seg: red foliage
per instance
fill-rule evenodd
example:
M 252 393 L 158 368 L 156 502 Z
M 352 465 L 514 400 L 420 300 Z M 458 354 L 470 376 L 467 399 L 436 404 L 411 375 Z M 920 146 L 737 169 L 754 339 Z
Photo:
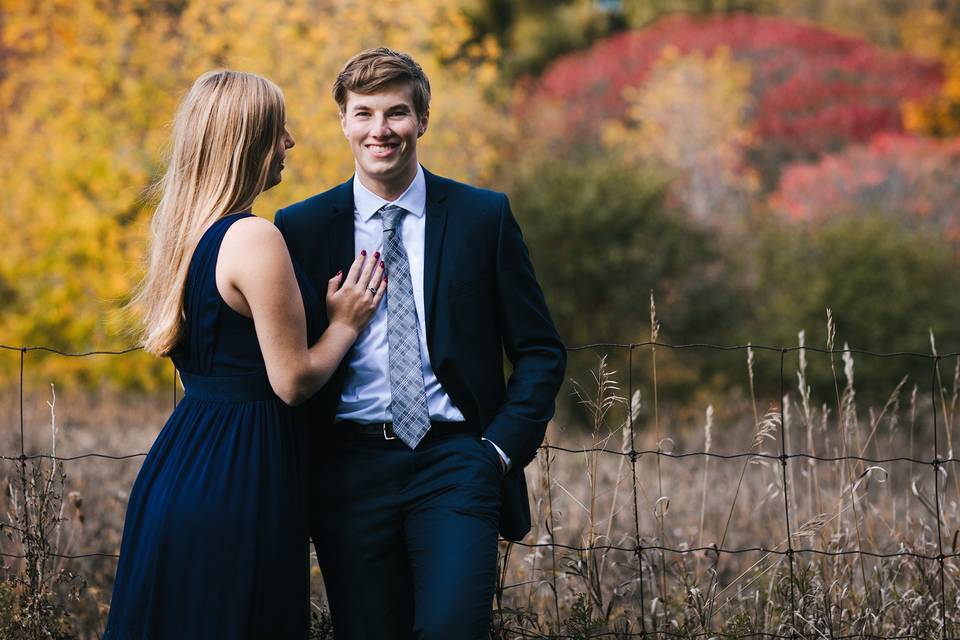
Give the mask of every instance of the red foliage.
M 645 30 L 613 35 L 585 51 L 566 55 L 555 60 L 535 82 L 528 100 L 521 108 L 521 116 L 533 122 L 542 109 L 561 108 L 563 133 L 572 141 L 594 136 L 602 120 L 622 117 L 625 107 L 623 88 L 642 84 L 652 64 L 669 45 L 685 54 L 699 49 L 708 55 L 720 46 L 729 48 L 735 59 L 751 63 L 755 102 L 754 131 L 757 142 L 782 157 L 808 156 L 839 148 L 848 143 L 866 141 L 879 132 L 902 132 L 900 102 L 936 94 L 943 79 L 939 63 L 884 50 L 860 38 L 788 19 L 742 14 L 701 18 L 680 15 L 664 18 Z
M 771 204 L 774 210 L 791 219 L 816 221 L 826 216 L 847 213 L 872 213 L 890 215 L 918 225 L 938 229 L 954 240 L 960 238 L 960 183 L 955 178 L 960 172 L 960 140 L 945 142 L 905 135 L 881 134 L 868 145 L 855 145 L 837 154 L 824 156 L 819 162 L 811 164 L 798 163 L 785 168 L 777 192 L 771 196 Z

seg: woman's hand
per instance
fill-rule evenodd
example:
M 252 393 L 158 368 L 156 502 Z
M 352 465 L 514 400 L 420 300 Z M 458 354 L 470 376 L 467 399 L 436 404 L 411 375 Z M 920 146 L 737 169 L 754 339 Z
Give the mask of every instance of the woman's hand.
M 329 280 L 326 298 L 327 310 L 331 325 L 338 324 L 348 327 L 357 334 L 366 326 L 385 294 L 387 282 L 379 252 L 369 258 L 363 250 L 355 259 L 344 279 L 341 271 Z

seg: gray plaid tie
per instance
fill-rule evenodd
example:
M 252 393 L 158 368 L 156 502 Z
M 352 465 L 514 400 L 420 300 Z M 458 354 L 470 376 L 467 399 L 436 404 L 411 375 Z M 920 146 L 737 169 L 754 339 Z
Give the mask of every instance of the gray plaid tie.
M 379 210 L 382 216 L 383 232 L 383 253 L 390 284 L 387 294 L 389 359 L 389 370 L 392 399 L 391 407 L 394 433 L 413 450 L 431 427 L 421 366 L 419 327 L 413 293 L 409 262 L 400 231 L 403 216 L 407 211 L 395 205 L 386 205 Z

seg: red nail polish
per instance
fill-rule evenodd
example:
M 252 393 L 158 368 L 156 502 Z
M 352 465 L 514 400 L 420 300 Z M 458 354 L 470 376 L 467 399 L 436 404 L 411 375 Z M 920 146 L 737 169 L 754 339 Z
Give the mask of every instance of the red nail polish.
M 365 257 L 367 254 L 366 250 L 361 250 L 361 255 Z
M 380 266 L 381 268 L 385 268 L 385 264 L 382 260 L 380 263 Z
M 337 274 L 335 275 L 340 276 L 342 275 L 342 269 L 340 270 L 338 270 Z
M 380 258 L 380 252 L 378 251 L 379 252 L 375 252 L 374 257 L 375 260 Z

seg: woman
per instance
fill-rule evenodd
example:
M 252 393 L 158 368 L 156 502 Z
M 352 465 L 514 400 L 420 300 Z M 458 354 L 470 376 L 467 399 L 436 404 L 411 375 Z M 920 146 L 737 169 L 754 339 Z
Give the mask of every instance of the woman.
M 256 195 L 280 182 L 286 151 L 295 144 L 286 129 L 283 96 L 274 83 L 253 74 L 221 70 L 201 75 L 184 99 L 176 115 L 170 164 L 160 186 L 162 195 L 153 219 L 148 273 L 134 302 L 144 309 L 144 346 L 153 354 L 172 357 L 187 391 L 147 455 L 130 495 L 106 639 L 307 638 L 309 622 L 309 584 L 303 470 L 304 435 L 293 428 L 289 406 L 309 398 L 330 377 L 382 299 L 387 284 L 378 256 L 359 256 L 345 278 L 340 274 L 328 283 L 326 303 L 330 325 L 321 337 L 312 328 L 322 302 L 296 271 L 275 226 L 249 213 Z

